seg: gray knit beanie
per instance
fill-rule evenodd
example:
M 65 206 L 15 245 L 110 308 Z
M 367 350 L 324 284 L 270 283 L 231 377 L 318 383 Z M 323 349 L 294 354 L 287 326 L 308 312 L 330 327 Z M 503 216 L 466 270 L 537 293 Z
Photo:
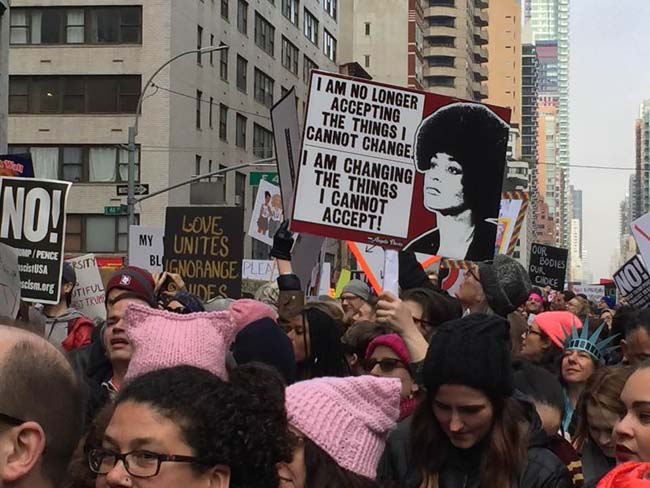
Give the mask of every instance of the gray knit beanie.
M 353 279 L 342 289 L 342 294 L 349 293 L 361 298 L 363 300 L 367 302 L 369 300 L 371 293 L 369 286 L 364 282 L 357 279 Z
M 504 255 L 496 255 L 494 261 L 479 263 L 479 278 L 490 308 L 496 313 L 504 317 L 515 310 L 521 305 L 525 303 L 532 287 L 528 273 L 522 265 L 512 258 Z

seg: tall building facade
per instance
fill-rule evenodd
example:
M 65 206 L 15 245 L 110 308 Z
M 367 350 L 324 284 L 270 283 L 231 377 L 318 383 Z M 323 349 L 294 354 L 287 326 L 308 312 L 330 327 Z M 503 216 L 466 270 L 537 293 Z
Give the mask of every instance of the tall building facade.
M 637 216 L 641 216 L 650 211 L 650 100 L 644 100 L 640 105 L 638 118 L 636 122 L 636 177 L 637 189 L 635 209 Z
M 146 79 L 161 65 L 180 52 L 226 43 L 231 49 L 210 54 L 183 56 L 161 72 L 144 100 L 138 137 L 138 181 L 149 185 L 151 193 L 203 173 L 272 156 L 273 146 L 269 108 L 287 90 L 295 86 L 301 115 L 306 104 L 311 69 L 337 70 L 338 17 L 337 0 L 292 0 L 260 1 L 232 0 L 183 2 L 163 0 L 135 0 L 125 3 L 108 0 L 95 0 L 87 2 L 48 1 L 46 9 L 40 0 L 16 0 L 12 2 L 10 35 L 9 134 L 10 151 L 32 151 L 37 176 L 72 181 L 66 239 L 66 254 L 93 252 L 99 255 L 123 255 L 127 246 L 127 216 L 109 214 L 105 207 L 118 207 L 126 201 L 117 195 L 116 186 L 127 182 L 127 128 L 133 124 L 138 97 Z M 247 224 L 256 187 L 249 186 L 248 170 L 239 170 L 162 194 L 136 206 L 140 224 L 163 226 L 166 206 L 207 205 L 238 205 L 245 208 Z M 252 253 L 253 243 L 247 238 L 245 256 Z
M 419 89 L 424 89 L 424 39 L 423 35 L 424 25 L 423 10 L 421 0 L 347 0 L 340 3 L 339 28 L 339 59 L 342 64 L 357 62 L 370 74 L 373 79 L 387 83 Z
M 7 125 L 8 103 L 8 76 L 9 72 L 8 68 L 9 56 L 9 4 L 8 0 L 0 0 L 0 153 L 5 153 L 7 149 Z

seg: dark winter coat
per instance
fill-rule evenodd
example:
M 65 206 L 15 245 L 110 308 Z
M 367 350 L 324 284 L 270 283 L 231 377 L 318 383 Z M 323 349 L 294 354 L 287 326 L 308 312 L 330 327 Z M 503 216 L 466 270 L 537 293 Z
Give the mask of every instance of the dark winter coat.
M 572 488 L 572 484 L 567 466 L 548 448 L 548 439 L 541 427 L 541 423 L 537 414 L 531 404 L 525 403 L 528 419 L 530 423 L 531 435 L 528 451 L 528 459 L 514 488 Z M 412 465 L 410 451 L 410 421 L 404 421 L 390 436 L 378 470 L 378 479 L 402 488 L 420 488 L 423 481 L 422 476 Z M 452 449 L 449 457 L 440 474 L 439 488 L 492 488 L 480 486 L 480 453 L 475 450 L 464 450 Z
M 582 464 L 585 481 L 584 488 L 595 488 L 600 480 L 612 469 L 615 467 L 616 463 L 615 459 L 607 458 L 596 444 L 589 438 L 585 443 L 582 452 Z

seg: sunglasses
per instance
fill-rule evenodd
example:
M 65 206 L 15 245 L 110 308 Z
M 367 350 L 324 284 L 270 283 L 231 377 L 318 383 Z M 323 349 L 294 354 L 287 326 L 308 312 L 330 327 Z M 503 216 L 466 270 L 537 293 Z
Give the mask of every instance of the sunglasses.
M 375 358 L 369 358 L 363 361 L 364 368 L 367 372 L 371 372 L 377 364 L 380 368 L 383 373 L 389 373 L 394 371 L 395 369 L 402 368 L 406 369 L 406 366 L 401 360 L 393 358 L 386 358 L 379 360 Z

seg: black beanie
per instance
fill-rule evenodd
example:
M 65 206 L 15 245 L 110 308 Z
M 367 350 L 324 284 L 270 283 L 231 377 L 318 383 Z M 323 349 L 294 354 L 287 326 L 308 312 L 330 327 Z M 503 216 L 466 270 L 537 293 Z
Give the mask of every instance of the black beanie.
M 483 314 L 471 314 L 465 317 L 444 323 L 432 339 L 423 365 L 422 374 L 424 385 L 430 393 L 435 393 L 442 384 L 465 385 L 482 391 L 490 398 L 508 397 L 513 391 L 513 376 L 511 366 L 509 323 L 504 318 L 494 315 L 490 316 Z
M 479 263 L 479 278 L 489 306 L 495 312 L 503 317 L 505 317 L 527 301 L 531 287 L 529 275 L 525 268 L 518 262 L 512 258 L 504 255 L 496 255 L 492 262 Z

